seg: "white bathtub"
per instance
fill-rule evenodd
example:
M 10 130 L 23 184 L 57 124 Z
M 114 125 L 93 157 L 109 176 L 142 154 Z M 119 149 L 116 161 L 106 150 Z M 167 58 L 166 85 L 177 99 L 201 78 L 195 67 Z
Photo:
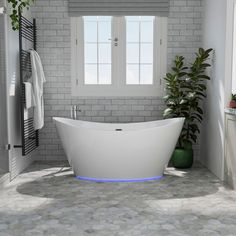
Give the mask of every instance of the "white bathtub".
M 113 123 L 98 123 L 54 117 L 53 119 L 56 124 L 57 130 L 69 162 L 75 174 L 78 179 L 91 180 L 99 182 L 108 182 L 141 181 L 158 179 L 162 177 L 165 168 L 169 161 L 178 139 L 184 122 L 184 118 L 178 118 L 139 123 L 129 123 L 125 124 Z

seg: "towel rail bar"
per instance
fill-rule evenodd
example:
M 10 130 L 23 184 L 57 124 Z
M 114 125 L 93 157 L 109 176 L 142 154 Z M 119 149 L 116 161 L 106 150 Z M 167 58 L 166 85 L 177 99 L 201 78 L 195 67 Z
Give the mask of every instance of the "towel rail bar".
M 34 113 L 29 111 L 27 116 L 25 113 L 25 87 L 24 83 L 26 80 L 27 75 L 31 76 L 32 69 L 30 59 L 30 53 L 27 51 L 31 48 L 26 49 L 22 47 L 28 44 L 23 42 L 25 40 L 30 41 L 34 50 L 36 50 L 37 43 L 36 30 L 36 21 L 34 18 L 32 22 L 24 17 L 20 13 L 19 22 L 19 46 L 20 54 L 19 52 L 20 68 L 20 78 L 21 100 L 20 98 L 21 106 L 21 131 L 22 145 L 14 145 L 14 148 L 22 148 L 22 155 L 25 156 L 29 154 L 36 149 L 39 145 L 39 137 L 38 130 L 34 130 L 33 117 L 27 117 Z

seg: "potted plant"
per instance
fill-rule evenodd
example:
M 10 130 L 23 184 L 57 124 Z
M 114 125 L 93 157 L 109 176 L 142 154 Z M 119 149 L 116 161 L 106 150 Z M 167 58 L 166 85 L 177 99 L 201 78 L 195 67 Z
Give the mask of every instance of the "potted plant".
M 182 56 L 176 56 L 172 70 L 172 72 L 166 74 L 165 80 L 166 82 L 166 96 L 164 97 L 167 108 L 164 112 L 164 118 L 185 117 L 185 122 L 182 130 L 175 150 L 172 156 L 172 163 L 175 168 L 190 168 L 193 163 L 193 152 L 192 145 L 197 142 L 197 136 L 200 132 L 199 125 L 202 121 L 203 117 L 203 111 L 201 107 L 203 99 L 207 96 L 205 94 L 206 88 L 205 81 L 211 78 L 205 74 L 206 69 L 211 65 L 207 63 L 212 49 L 205 50 L 201 48 L 199 48 L 195 61 L 189 66 L 185 66 L 185 58 Z
M 231 99 L 229 106 L 231 108 L 236 108 L 236 94 L 232 94 Z

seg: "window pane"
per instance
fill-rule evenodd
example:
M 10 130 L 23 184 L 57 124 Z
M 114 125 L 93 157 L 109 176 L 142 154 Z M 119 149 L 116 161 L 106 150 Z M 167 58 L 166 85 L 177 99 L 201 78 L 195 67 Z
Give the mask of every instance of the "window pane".
M 95 22 L 89 22 L 85 21 L 84 24 L 84 38 L 85 42 L 97 42 L 97 23 Z
M 111 63 L 111 45 L 109 44 L 99 44 L 99 63 Z
M 111 65 L 101 65 L 100 63 L 99 68 L 99 84 L 111 84 Z
M 97 84 L 97 65 L 85 65 L 85 84 Z
M 91 43 L 88 44 L 87 42 L 85 45 L 85 52 L 84 50 L 85 56 L 85 63 L 97 63 L 97 44 Z
M 153 16 L 142 16 L 141 15 L 140 20 L 144 22 L 145 21 L 153 21 L 155 17 Z
M 98 16 L 97 19 L 99 19 L 97 20 L 101 22 L 102 21 L 111 21 L 112 20 L 112 16 Z
M 126 84 L 139 84 L 139 65 L 127 65 L 126 74 Z
M 140 59 L 141 63 L 153 63 L 153 45 L 151 44 L 141 44 L 141 50 Z
M 83 19 L 84 17 L 84 21 L 97 21 L 97 16 L 84 16 Z
M 84 32 L 85 44 L 84 48 L 85 66 L 85 84 L 111 84 L 111 27 L 112 16 L 84 16 Z
M 127 63 L 139 63 L 139 44 L 137 43 L 129 44 L 128 42 L 127 46 L 126 51 L 127 49 Z
M 140 16 L 126 16 L 125 19 L 126 17 L 126 21 L 139 21 L 140 20 Z
M 141 22 L 141 42 L 153 42 L 153 22 Z
M 101 42 L 108 42 L 110 43 L 111 42 L 110 38 L 111 40 L 111 21 L 106 21 L 108 22 L 99 22 L 98 29 L 98 41 Z
M 133 22 L 127 21 L 126 24 L 126 34 L 127 42 L 139 42 L 139 22 Z
M 152 84 L 153 76 L 153 32 L 154 22 L 155 16 L 130 16 L 126 18 L 126 49 L 127 59 L 126 61 L 127 65 L 126 80 L 127 84 Z
M 153 82 L 153 66 L 151 65 L 141 65 L 140 68 L 140 84 L 152 84 Z

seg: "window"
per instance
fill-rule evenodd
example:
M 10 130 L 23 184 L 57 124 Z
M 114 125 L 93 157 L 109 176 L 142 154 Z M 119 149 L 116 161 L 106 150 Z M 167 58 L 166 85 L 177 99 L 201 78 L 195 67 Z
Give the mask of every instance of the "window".
M 89 85 L 90 84 L 111 84 L 111 39 L 111 17 L 97 16 L 99 17 L 84 17 L 84 55 L 85 75 L 84 73 L 85 79 L 85 84 Z
M 126 18 L 126 84 L 153 84 L 153 31 L 154 17 L 150 16 L 144 16 L 146 17 L 138 16 L 131 16 Z
M 71 74 L 72 78 L 72 95 L 79 96 L 156 96 L 161 95 L 161 79 L 164 75 L 166 71 L 166 41 L 167 21 L 165 17 L 143 16 L 127 16 L 122 17 L 100 16 L 87 16 L 81 17 L 71 18 L 71 30 L 72 34 L 71 41 L 72 56 L 71 60 L 72 68 Z

